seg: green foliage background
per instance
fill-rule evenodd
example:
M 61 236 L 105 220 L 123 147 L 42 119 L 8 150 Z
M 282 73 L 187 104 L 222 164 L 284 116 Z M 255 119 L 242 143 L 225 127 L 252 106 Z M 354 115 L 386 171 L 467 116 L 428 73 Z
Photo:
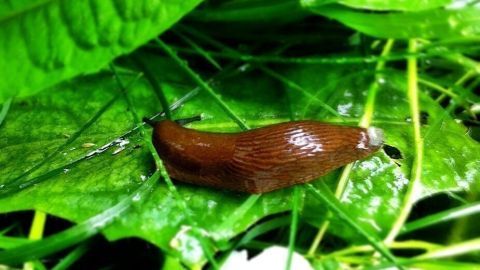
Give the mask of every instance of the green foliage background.
M 199 6 L 200 1 L 99 1 L 5 1 L 0 1 L 0 103 L 4 103 L 0 129 L 0 213 L 26 210 L 37 210 L 81 224 L 42 241 L 13 244 L 0 238 L 0 263 L 15 264 L 41 257 L 80 242 L 100 231 L 110 240 L 136 236 L 154 244 L 171 257 L 193 268 L 209 263 L 216 266 L 213 254 L 226 254 L 238 245 L 238 238 L 281 218 L 280 226 L 290 230 L 290 250 L 294 250 L 296 229 L 319 227 L 328 219 L 330 236 L 345 241 L 345 249 L 366 244 L 373 245 L 378 251 L 390 252 L 382 243 L 405 208 L 404 201 L 419 202 L 440 193 L 447 193 L 459 199 L 455 206 L 478 209 L 480 145 L 470 137 L 464 124 L 457 120 L 476 116 L 469 109 L 478 102 L 478 52 L 480 9 L 476 3 L 457 8 L 448 7 L 451 1 L 228 1 L 209 1 Z M 392 159 L 382 151 L 353 165 L 342 197 L 338 200 L 332 196 L 324 202 L 302 185 L 261 195 L 249 195 L 176 183 L 172 187 L 152 153 L 148 130 L 141 128 L 123 136 L 139 124 L 138 117 L 153 115 L 164 107 L 164 101 L 171 104 L 194 89 L 201 91 L 172 113 L 174 119 L 202 114 L 206 119 L 191 125 L 194 129 L 228 132 L 296 119 L 310 119 L 357 126 L 366 110 L 373 109 L 373 124 L 385 130 L 386 143 L 399 149 L 403 159 Z M 413 197 L 409 196 L 412 167 L 417 155 L 408 85 L 413 76 L 420 83 L 419 108 L 429 119 L 421 127 L 424 149 L 420 180 Z M 455 255 L 456 245 L 466 244 L 471 251 L 480 250 L 478 232 L 453 224 L 451 234 L 462 236 L 452 242 L 446 237 L 425 250 L 427 254 L 443 248 Z M 316 269 L 347 262 L 326 247 L 310 258 Z M 334 191 L 341 173 L 340 169 L 314 182 L 311 187 L 326 193 L 324 183 Z M 403 64 L 408 57 L 418 59 L 419 70 L 416 74 L 406 73 Z M 395 40 L 393 52 L 378 58 L 385 39 Z M 405 47 L 409 39 L 421 44 L 419 51 L 408 54 Z M 297 251 L 306 250 L 316 234 L 306 240 L 299 237 Z M 354 222 L 353 226 L 340 215 L 327 214 L 337 208 Z M 454 265 L 467 267 L 479 258 L 474 256 Z M 376 104 L 369 108 L 368 95 L 376 93 Z M 316 19 L 311 29 L 300 26 L 310 19 Z M 427 260 L 422 267 L 437 268 L 436 262 Z M 431 241 L 414 235 L 408 240 Z M 156 92 L 149 74 L 162 91 Z M 358 232 L 355 226 L 361 227 L 370 238 Z M 438 99 L 438 88 L 448 97 Z M 166 44 L 155 37 L 164 33 Z M 386 68 L 375 67 L 378 62 L 386 63 Z M 435 218 L 433 224 L 443 222 L 442 218 Z M 113 146 L 103 149 L 111 141 Z

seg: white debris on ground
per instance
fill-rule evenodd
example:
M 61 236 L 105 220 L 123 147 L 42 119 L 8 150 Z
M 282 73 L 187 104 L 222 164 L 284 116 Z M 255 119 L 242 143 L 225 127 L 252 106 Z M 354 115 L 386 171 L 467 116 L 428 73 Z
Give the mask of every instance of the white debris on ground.
M 266 249 L 256 256 L 250 259 L 248 259 L 246 250 L 237 251 L 233 251 L 221 268 L 221 270 L 241 270 L 245 269 L 250 270 L 262 270 L 266 269 L 273 270 L 282 270 L 286 269 L 286 265 L 288 254 L 288 248 L 277 246 L 273 246 Z M 303 256 L 295 252 L 292 254 L 291 269 L 300 270 L 313 270 L 313 268 Z

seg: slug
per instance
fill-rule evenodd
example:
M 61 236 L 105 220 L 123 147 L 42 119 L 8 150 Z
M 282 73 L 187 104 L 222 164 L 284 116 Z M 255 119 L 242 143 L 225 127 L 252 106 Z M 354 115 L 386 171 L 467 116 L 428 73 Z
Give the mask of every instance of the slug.
M 164 120 L 155 123 L 152 139 L 153 143 L 169 174 L 173 179 L 193 184 L 250 193 L 263 193 L 313 180 L 335 169 L 357 160 L 367 157 L 383 146 L 383 133 L 381 129 L 372 127 L 368 129 L 328 124 L 315 121 L 295 121 L 276 124 L 238 133 L 219 133 L 203 132 L 186 128 L 170 120 Z

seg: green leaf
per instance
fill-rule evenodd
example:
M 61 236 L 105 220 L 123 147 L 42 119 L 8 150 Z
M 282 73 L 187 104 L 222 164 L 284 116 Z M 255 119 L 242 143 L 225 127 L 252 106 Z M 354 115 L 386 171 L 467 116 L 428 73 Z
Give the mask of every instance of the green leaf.
M 407 81 L 402 74 L 387 73 L 381 82 L 373 121 L 373 125 L 382 128 L 385 133 L 386 143 L 399 149 L 403 158 L 398 160 L 393 160 L 382 151 L 369 158 L 356 162 L 350 175 L 349 182 L 341 201 L 353 219 L 358 221 L 367 229 L 380 235 L 384 235 L 398 215 L 409 179 L 413 154 L 413 137 L 409 120 L 410 114 L 405 90 Z M 480 173 L 477 169 L 480 165 L 480 159 L 477 153 L 480 149 L 480 145 L 468 136 L 464 128 L 449 117 L 447 112 L 426 95 L 421 95 L 421 110 L 429 115 L 428 124 L 423 126 L 425 153 L 422 171 L 422 192 L 417 198 L 417 201 L 441 192 L 466 190 L 470 189 L 479 190 Z M 366 91 L 373 78 L 367 74 L 357 72 L 365 67 L 359 66 L 347 68 L 336 66 L 315 65 L 303 66 L 299 65 L 295 68 L 289 68 L 285 76 L 296 82 L 315 96 L 325 101 L 339 112 L 347 123 L 355 125 L 363 113 L 363 107 L 366 97 Z M 314 99 L 298 96 L 292 91 L 291 96 L 293 110 L 300 113 L 301 118 L 314 119 L 330 118 L 329 114 L 319 108 Z M 324 219 L 324 206 L 308 197 L 303 213 L 305 219 L 318 226 Z M 337 235 L 355 241 L 364 242 L 356 231 L 350 229 L 334 215 L 330 229 Z M 338 179 L 338 174 L 333 173 L 322 178 L 334 189 Z M 335 119 L 338 123 L 343 121 Z
M 54 87 L 50 93 L 44 93 L 28 98 L 14 101 L 0 131 L 0 185 L 7 188 L 11 180 L 43 161 L 46 156 L 68 141 L 68 137 L 81 131 L 77 139 L 43 166 L 23 180 L 46 176 L 42 182 L 0 198 L 0 212 L 7 212 L 36 209 L 79 223 L 110 207 L 133 192 L 154 169 L 154 163 L 142 137 L 138 133 L 124 139 L 124 146 L 111 149 L 89 159 L 85 159 L 64 171 L 64 166 L 84 157 L 99 147 L 119 137 L 135 125 L 128 106 L 119 98 L 87 129 L 81 130 L 97 111 L 120 93 L 111 73 L 103 73 L 84 77 Z M 288 211 L 291 207 L 292 188 L 266 194 L 253 196 L 174 182 L 188 209 L 186 214 L 162 180 L 149 195 L 139 197 L 128 211 L 102 232 L 111 240 L 135 236 L 153 243 L 189 265 L 200 265 L 206 260 L 198 234 L 208 237 L 218 251 L 234 237 L 262 218 L 280 212 Z M 291 89 L 269 75 L 255 71 L 236 70 L 213 84 L 213 89 L 229 107 L 232 113 L 253 127 L 290 120 L 290 113 L 298 117 L 355 125 L 363 111 L 365 92 L 374 77 L 357 70 L 368 69 L 367 65 L 290 65 L 275 71 L 298 84 L 308 95 L 300 95 L 298 89 Z M 400 149 L 405 160 L 394 161 L 381 151 L 369 158 L 356 162 L 344 197 L 341 201 L 348 216 L 362 226 L 367 233 L 382 235 L 387 231 L 398 213 L 407 183 L 412 153 L 408 105 L 404 90 L 406 83 L 404 77 L 391 73 L 380 86 L 380 94 L 375 112 L 374 124 L 385 130 L 387 143 Z M 430 114 L 429 123 L 423 130 L 433 135 L 425 136 L 424 191 L 418 199 L 440 192 L 478 188 L 478 153 L 480 147 L 465 134 L 462 127 L 445 115 L 445 111 L 428 97 L 422 97 L 421 108 Z M 202 114 L 207 119 L 194 124 L 191 128 L 221 132 L 241 130 L 209 93 L 203 91 L 173 114 L 174 119 Z M 175 62 L 153 55 L 146 54 L 156 73 L 169 103 L 179 98 L 195 87 Z M 161 106 L 147 82 L 141 79 L 126 90 L 140 116 L 154 115 Z M 309 195 L 302 202 L 301 217 L 316 225 L 323 220 L 327 207 Z M 334 233 L 349 243 L 361 242 L 365 240 L 337 217 L 333 217 L 331 227 Z M 332 187 L 337 183 L 338 170 L 320 179 Z M 340 113 L 345 122 L 322 109 L 322 103 L 327 103 Z M 120 76 L 124 82 L 130 82 L 136 78 L 126 73 Z M 188 224 L 189 215 L 197 224 Z M 315 186 L 321 182 L 311 182 Z
M 409 11 L 413 11 L 415 12 L 423 10 L 432 9 L 445 6 L 445 5 L 450 4 L 453 0 L 411 0 L 407 1 L 395 0 L 386 1 L 382 0 L 300 0 L 303 7 L 310 8 L 316 8 L 322 6 L 326 4 L 336 3 L 344 5 L 350 7 L 362 9 L 377 10 L 390 10 Z
M 45 180 L 9 196 L 0 199 L 0 212 L 7 212 L 33 208 L 42 209 L 51 214 L 76 222 L 81 222 L 109 207 L 135 190 L 152 171 L 153 161 L 139 134 L 124 139 L 125 149 L 117 147 L 98 156 L 87 159 L 63 170 L 63 166 L 82 158 L 104 144 L 113 140 L 132 128 L 134 124 L 125 103 L 118 99 L 92 126 L 82 132 L 76 140 L 46 164 L 31 174 L 28 179 L 46 175 Z M 6 190 L 10 181 L 42 161 L 50 153 L 62 145 L 89 120 L 96 111 L 118 94 L 118 88 L 111 74 L 101 74 L 94 76 L 84 77 L 56 87 L 52 94 L 42 93 L 31 98 L 15 101 L 0 131 L 0 186 Z M 187 226 L 187 213 L 183 212 L 163 181 L 148 197 L 135 198 L 136 202 L 127 213 L 118 218 L 105 232 L 109 239 L 137 236 L 147 240 L 180 258 L 187 264 L 194 265 L 203 262 L 204 256 L 194 228 Z M 208 231 L 208 235 L 218 243 L 227 241 L 264 216 L 289 209 L 290 205 L 287 199 L 291 191 L 288 189 L 262 196 L 252 196 L 179 184 L 180 195 L 186 202 L 200 231 Z M 216 118 L 198 124 L 197 129 L 232 130 L 236 127 L 204 92 L 176 114 L 175 119 L 200 114 Z M 188 78 L 183 77 L 173 63 L 154 57 L 157 67 L 164 71 L 159 81 L 163 81 L 162 87 L 170 101 L 177 99 L 193 88 Z M 139 114 L 147 116 L 158 112 L 161 104 L 153 98 L 148 83 L 142 80 L 127 90 Z M 252 108 L 257 108 L 263 97 L 269 97 L 270 93 L 266 92 L 248 103 Z M 235 91 L 223 93 L 224 99 L 230 101 L 239 94 Z M 275 92 L 269 80 L 255 82 Z M 124 75 L 123 79 L 128 82 L 135 77 Z M 52 170 L 59 168 L 61 174 L 51 174 Z M 237 110 L 240 105 L 230 102 Z M 94 143 L 95 147 L 87 147 Z M 12 160 L 15 155 L 18 159 Z
M 393 38 L 397 39 L 420 38 L 455 38 L 469 36 L 478 36 L 480 33 L 480 8 L 475 6 L 467 7 L 458 10 L 450 9 L 437 9 L 414 12 L 376 13 L 369 13 L 352 9 L 338 5 L 325 5 L 327 6 L 313 7 L 310 10 L 315 13 L 338 21 L 353 29 L 368 35 L 381 38 Z
M 60 250 L 64 249 L 89 238 L 96 234 L 120 215 L 124 213 L 134 203 L 138 201 L 137 197 L 146 196 L 160 177 L 160 173 L 157 172 L 153 175 L 130 194 L 122 199 L 112 207 L 107 209 L 99 214 L 92 217 L 78 225 L 51 236 L 39 241 L 32 241 L 26 244 L 17 246 L 9 250 L 0 252 L 0 262 L 6 264 L 18 264 L 28 260 L 36 259 Z
M 397 261 L 391 252 L 387 248 L 381 240 L 374 234 L 372 234 L 367 231 L 354 220 L 351 217 L 343 208 L 336 197 L 329 191 L 325 184 L 322 185 L 322 192 L 316 189 L 310 184 L 306 184 L 307 188 L 311 191 L 314 196 L 320 203 L 324 203 L 334 214 L 337 218 L 343 221 L 360 235 L 366 239 L 380 254 L 388 260 L 393 263 L 397 263 Z
M 76 1 L 60 0 L 13 1 L 4 0 L 0 2 L 0 48 L 0 77 L 0 104 L 10 97 L 30 95 L 54 84 L 81 74 L 96 72 L 107 65 L 113 58 L 131 51 L 167 29 L 198 4 L 202 0 L 192 0 L 176 2 L 157 0 L 92 0 L 80 0 Z

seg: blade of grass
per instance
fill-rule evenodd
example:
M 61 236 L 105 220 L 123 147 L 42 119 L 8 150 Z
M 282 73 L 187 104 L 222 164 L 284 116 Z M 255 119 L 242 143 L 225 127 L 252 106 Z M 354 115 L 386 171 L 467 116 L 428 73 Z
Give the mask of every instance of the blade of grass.
M 476 214 L 480 213 L 480 202 L 470 204 L 461 206 L 437 213 L 405 224 L 399 233 L 400 235 L 404 234 L 421 229 L 434 225 L 442 223 L 459 218 Z
M 47 218 L 47 214 L 45 212 L 36 210 L 38 211 L 34 211 L 34 215 L 29 234 L 28 239 L 31 240 L 37 240 L 42 239 L 45 226 Z M 31 270 L 35 269 L 34 264 L 34 262 L 30 261 L 29 262 L 25 262 L 23 268 L 25 270 Z
M 449 89 L 443 87 L 437 83 L 434 82 L 428 79 L 421 77 L 419 77 L 418 81 L 419 83 L 424 85 L 439 92 L 444 95 L 449 97 L 453 99 L 458 99 L 458 95 Z
M 45 222 L 46 224 L 47 217 L 46 213 L 42 211 L 35 211 L 34 217 L 32 222 L 31 227 L 29 234 L 28 239 L 33 240 L 37 240 L 42 238 L 44 230 Z
M 221 228 L 230 229 L 235 223 L 237 219 L 236 217 L 240 217 L 243 216 L 243 213 L 250 209 L 260 196 L 261 195 L 250 195 L 247 199 L 240 207 L 236 209 L 234 213 L 232 214 L 232 218 L 229 219 L 220 226 L 220 231 L 222 230 Z M 181 26 L 178 27 L 189 33 L 214 46 L 233 53 L 236 53 L 236 51 L 224 45 L 219 42 L 208 37 L 203 35 L 203 34 Z
M 91 244 L 91 240 L 88 240 L 78 246 L 71 251 L 61 260 L 55 266 L 50 269 L 52 270 L 67 270 L 87 252 Z
M 336 197 L 332 194 L 328 188 L 325 183 L 321 182 L 320 185 L 321 191 L 316 189 L 310 184 L 306 184 L 307 189 L 313 194 L 315 198 L 326 205 L 330 210 L 334 214 L 344 221 L 351 227 L 361 235 L 385 258 L 389 261 L 395 264 L 397 263 L 397 259 L 394 256 L 382 242 L 375 236 L 369 233 L 363 229 L 363 227 L 356 222 L 343 210 L 341 205 Z
M 32 241 L 26 238 L 17 237 L 5 236 L 1 235 L 3 236 L 0 236 L 0 248 L 3 249 L 10 249 L 14 247 L 19 246 L 23 244 L 30 243 L 28 242 Z
M 427 269 L 436 270 L 449 270 L 453 269 L 458 270 L 478 270 L 478 264 L 471 263 L 467 262 L 459 262 L 448 260 L 430 260 L 427 258 L 420 258 L 422 259 L 415 258 L 410 259 L 403 259 L 399 261 L 399 265 L 405 266 L 409 266 L 410 269 L 422 269 L 429 270 Z M 368 270 L 390 269 L 395 266 L 391 263 L 387 262 L 378 265 L 365 268 Z
M 334 64 L 343 65 L 363 63 L 375 63 L 381 61 L 387 62 L 396 61 L 403 61 L 406 59 L 413 57 L 420 59 L 449 55 L 456 56 L 457 52 L 434 51 L 411 53 L 391 53 L 387 56 L 377 56 L 373 55 L 367 56 L 350 56 L 352 55 L 344 56 L 340 55 L 324 57 L 318 56 L 292 57 L 273 55 L 255 55 L 243 53 L 239 54 L 239 55 L 228 52 L 220 52 L 207 50 L 208 53 L 213 56 L 219 58 L 230 59 L 242 61 L 250 63 L 266 63 L 289 64 L 303 64 L 307 65 L 312 64 Z M 188 54 L 198 54 L 195 50 L 179 47 L 173 47 L 176 51 Z M 470 62 L 465 64 L 474 65 Z
M 256 195 L 252 195 L 248 196 L 246 200 L 238 207 L 233 211 L 230 218 L 225 220 L 218 228 L 217 230 L 221 235 L 222 233 L 220 232 L 226 231 L 230 231 L 233 226 L 237 223 L 239 219 L 243 218 L 244 214 L 251 209 L 261 196 L 261 194 L 254 194 Z
M 241 239 L 236 242 L 237 243 L 230 244 L 224 247 L 225 252 L 221 255 L 219 261 L 223 264 L 233 251 L 240 247 L 245 247 L 249 245 L 257 236 L 263 235 L 273 230 L 289 225 L 292 219 L 288 216 L 281 216 L 264 222 L 254 226 L 248 230 L 246 232 Z
M 446 238 L 447 243 L 457 243 L 464 240 L 469 233 L 469 225 L 473 223 L 471 222 L 475 222 L 477 221 L 469 216 L 466 216 L 466 218 L 459 219 L 455 219 L 454 221 L 447 239 Z M 472 202 L 478 202 L 479 200 L 479 194 L 476 192 L 468 192 L 465 196 L 465 200 Z
M 371 83 L 369 88 L 363 116 L 359 122 L 359 126 L 366 128 L 369 126 L 372 121 L 376 98 L 378 93 L 380 80 L 383 79 L 381 71 L 385 68 L 385 61 L 378 61 L 375 70 L 375 80 Z M 330 224 L 331 212 L 328 212 L 324 222 L 320 226 L 318 231 L 307 253 L 307 256 L 312 256 L 314 255 Z M 342 173 L 339 179 L 335 193 L 335 197 L 341 200 L 345 189 L 348 183 L 348 180 L 353 167 L 354 163 L 350 163 L 343 168 Z M 394 39 L 389 39 L 385 44 L 382 51 L 381 56 L 384 57 L 388 55 L 393 47 L 394 43 Z
M 427 252 L 423 254 L 410 259 L 402 259 L 396 264 L 388 263 L 383 263 L 366 269 L 388 269 L 400 265 L 411 265 L 415 267 L 417 265 L 421 265 L 427 263 L 439 263 L 439 265 L 431 269 L 440 269 L 439 266 L 444 265 L 449 265 L 442 269 L 458 269 L 448 264 L 457 264 L 458 262 L 459 267 L 462 263 L 467 267 L 464 269 L 471 269 L 473 270 L 478 269 L 478 264 L 473 264 L 454 261 L 448 260 L 442 261 L 437 259 L 459 256 L 479 251 L 480 249 L 480 238 L 476 238 L 471 240 L 456 244 L 443 247 Z M 423 269 L 422 267 L 417 269 Z
M 200 41 L 213 46 L 214 47 L 222 49 L 223 44 L 216 40 L 210 37 L 203 32 L 199 31 L 194 28 L 180 24 L 176 26 L 182 33 L 186 33 L 190 36 L 194 37 Z M 242 63 L 238 68 L 234 69 L 236 72 L 232 72 L 232 75 L 236 75 L 238 73 L 244 73 L 252 70 L 253 68 L 252 64 L 247 63 L 243 63 L 243 61 L 239 61 L 237 62 Z M 226 51 L 230 52 L 226 47 Z M 204 51 L 210 55 L 205 49 Z
M 117 217 L 125 212 L 131 205 L 135 201 L 134 198 L 139 196 L 145 198 L 157 182 L 161 173 L 157 171 L 150 177 L 146 181 L 142 183 L 140 187 L 113 206 L 77 225 L 63 231 L 47 237 L 43 239 L 16 247 L 8 250 L 0 251 L 0 263 L 12 265 L 24 262 L 25 261 L 38 259 L 65 249 L 83 241 L 91 237 L 99 232 L 112 222 Z
M 142 122 L 136 111 L 136 109 L 131 100 L 119 76 L 115 76 L 118 78 L 117 82 L 121 89 L 124 97 L 128 105 L 129 110 L 133 117 L 134 122 L 140 127 L 140 133 L 148 147 L 155 160 L 157 167 L 157 172 L 160 172 L 162 176 L 167 183 L 169 189 L 174 195 L 177 204 L 182 210 L 189 224 L 190 225 L 195 228 L 197 226 L 196 222 L 192 219 L 191 212 L 186 203 L 180 195 L 173 184 L 155 148 L 152 143 L 150 137 L 147 138 L 145 128 L 141 124 Z M 219 269 L 218 264 L 209 250 L 202 234 L 196 234 L 204 252 L 208 259 L 215 269 Z M 112 71 L 115 72 L 114 66 L 112 66 Z
M 447 90 L 450 92 L 457 86 L 459 86 L 463 84 L 468 80 L 473 77 L 477 75 L 475 71 L 471 70 L 468 71 L 456 81 L 454 82 L 453 86 L 448 88 Z M 442 101 L 447 95 L 446 93 L 442 93 L 435 101 L 439 103 L 443 102 Z
M 434 48 L 441 48 L 450 47 L 450 45 L 461 45 L 468 44 L 475 45 L 480 43 L 480 37 L 478 36 L 466 36 L 464 37 L 458 38 L 454 38 L 442 39 L 431 42 L 429 44 L 422 46 L 421 50 L 426 50 Z
M 268 242 L 253 240 L 247 244 L 243 245 L 245 246 L 243 247 L 254 250 L 262 251 L 272 246 L 278 244 L 276 243 Z
M 201 77 L 190 68 L 185 60 L 181 59 L 173 49 L 161 40 L 158 37 L 155 41 L 158 46 L 179 65 L 190 77 L 210 95 L 220 106 L 229 117 L 233 120 L 244 130 L 249 129 L 248 125 L 234 113 L 232 109 L 223 101 L 213 88 L 208 85 Z
M 408 241 L 397 242 L 393 242 L 387 247 L 391 249 L 402 250 L 407 250 L 411 249 L 418 250 L 424 250 L 428 251 L 444 247 L 441 245 L 429 242 L 414 240 L 406 240 Z M 351 254 L 367 253 L 371 253 L 375 249 L 370 245 L 362 245 L 360 246 L 354 246 L 348 247 L 344 249 L 320 256 L 320 259 L 326 259 L 339 257 L 343 256 L 347 256 Z
M 9 99 L 3 103 L 2 108 L 0 111 L 0 126 L 1 126 L 5 119 L 8 113 L 12 100 L 11 98 Z
M 362 127 L 367 128 L 370 124 L 373 118 L 374 109 L 377 95 L 378 94 L 379 86 L 382 82 L 384 80 L 382 72 L 385 66 L 385 61 L 378 61 L 375 68 L 376 73 L 375 74 L 375 81 L 371 83 L 368 91 L 367 98 L 363 115 L 358 126 Z M 394 39 L 388 39 L 385 44 L 382 51 L 380 56 L 383 57 L 389 55 L 394 44 Z
M 287 225 L 291 223 L 291 218 L 290 218 L 286 216 L 282 216 L 264 222 L 255 226 L 247 231 L 245 235 L 241 238 L 235 246 L 238 247 L 248 243 L 257 237 L 271 231 Z
M 327 104 L 313 95 L 302 87 L 293 81 L 292 81 L 273 70 L 269 68 L 262 65 L 258 65 L 259 69 L 261 70 L 268 75 L 280 81 L 287 86 L 294 90 L 299 92 L 303 95 L 311 99 L 316 101 L 318 105 L 333 115 L 337 117 L 341 120 L 345 120 L 343 118 L 337 111 Z
M 447 53 L 441 54 L 438 55 L 443 58 L 458 64 L 465 67 L 468 70 L 470 70 L 476 73 L 476 74 L 480 74 L 480 63 L 459 53 L 455 52 L 451 53 Z
M 320 94 L 324 91 L 328 91 L 328 89 L 335 88 L 343 81 L 355 80 L 358 78 L 362 78 L 371 74 L 373 74 L 376 72 L 373 70 L 362 70 L 346 74 L 338 78 L 333 78 L 329 80 L 324 84 L 317 89 L 314 95 L 315 97 Z M 310 107 L 314 104 L 311 100 L 307 100 L 307 101 L 300 115 L 305 116 L 310 109 Z M 342 116 L 341 122 L 345 123 L 350 122 L 354 124 L 358 124 L 359 120 L 358 119 L 354 120 L 345 116 Z M 334 99 L 335 95 L 339 95 L 340 91 L 338 92 L 334 92 L 329 99 Z M 319 115 L 319 117 L 324 117 L 326 116 Z M 328 119 L 329 122 L 333 119 Z M 326 101 L 328 105 L 329 100 Z
M 296 237 L 298 226 L 299 214 L 300 194 L 300 190 L 299 186 L 295 186 L 293 189 L 293 195 L 291 215 L 292 216 L 289 233 L 288 252 L 288 254 L 286 262 L 286 270 L 290 270 L 291 268 L 293 253 L 295 249 L 295 245 Z
M 155 93 L 162 106 L 162 109 L 165 114 L 166 118 L 171 120 L 171 112 L 170 112 L 168 103 L 165 95 L 153 72 L 148 68 L 146 64 L 142 58 L 137 56 L 138 57 L 133 57 L 133 59 L 134 63 L 138 66 L 145 76 L 154 93 Z M 119 77 L 117 73 L 118 72 L 114 72 L 117 82 L 119 81 Z M 111 64 L 111 69 L 113 69 L 113 67 Z
M 197 51 L 199 55 L 203 56 L 205 59 L 207 61 L 213 66 L 217 69 L 220 70 L 222 69 L 219 63 L 206 51 L 196 43 L 188 37 L 181 33 L 181 32 L 173 30 L 173 32 L 189 45 L 193 49 Z
M 321 224 L 317 233 L 307 253 L 307 257 L 310 257 L 314 255 L 324 236 L 330 225 L 330 220 L 332 216 L 332 211 L 328 211 L 326 216 L 322 224 Z M 345 165 L 340 176 L 335 193 L 335 197 L 340 200 L 343 194 L 345 188 L 348 183 L 348 179 L 350 174 L 353 167 L 353 163 Z
M 189 68 L 188 64 L 178 56 L 176 52 L 169 46 L 159 39 L 156 40 L 157 45 L 175 61 L 176 61 L 179 66 L 195 81 L 218 103 L 231 119 L 235 121 L 242 129 L 247 130 L 249 129 L 248 125 L 235 114 L 229 107 L 226 103 L 221 100 L 221 99 L 209 85 L 197 74 L 193 70 Z M 154 157 L 157 161 L 157 157 L 158 159 L 157 166 L 161 167 L 165 173 L 165 175 L 161 175 L 166 179 L 170 179 L 161 161 L 155 151 L 153 151 Z M 262 195 L 252 195 L 247 198 L 243 205 L 250 205 L 256 201 Z M 173 192 L 174 189 L 173 185 L 170 180 L 166 183 Z M 215 262 L 212 257 L 210 260 L 215 269 L 219 267 Z M 237 211 L 243 211 L 245 207 L 240 207 Z M 237 214 L 232 216 L 238 216 Z M 231 220 L 235 220 L 233 217 Z
M 419 113 L 420 111 L 419 103 L 417 61 L 416 57 L 410 57 L 407 62 L 407 85 L 411 116 L 414 132 L 415 157 L 412 166 L 410 180 L 400 213 L 385 239 L 384 242 L 388 244 L 392 242 L 396 238 L 408 217 L 417 198 L 421 190 L 421 186 L 423 153 L 423 141 L 420 130 L 421 126 Z M 410 39 L 408 45 L 408 51 L 412 53 L 416 52 L 417 45 L 415 39 Z
M 426 259 L 426 258 L 430 259 L 447 258 L 466 254 L 475 252 L 480 251 L 480 238 L 476 238 L 470 240 L 440 248 L 426 253 L 414 258 L 419 259 Z
M 257 63 L 256 66 L 265 73 L 278 80 L 290 87 L 294 90 L 299 92 L 309 98 L 316 101 L 320 106 L 338 118 L 342 119 L 342 116 L 335 110 L 330 106 L 307 91 L 301 86 L 285 77 L 260 63 Z M 212 38 L 205 34 L 195 30 L 184 26 L 179 28 L 194 36 L 223 51 L 236 55 L 240 57 L 242 54 L 241 52 L 230 47 Z

